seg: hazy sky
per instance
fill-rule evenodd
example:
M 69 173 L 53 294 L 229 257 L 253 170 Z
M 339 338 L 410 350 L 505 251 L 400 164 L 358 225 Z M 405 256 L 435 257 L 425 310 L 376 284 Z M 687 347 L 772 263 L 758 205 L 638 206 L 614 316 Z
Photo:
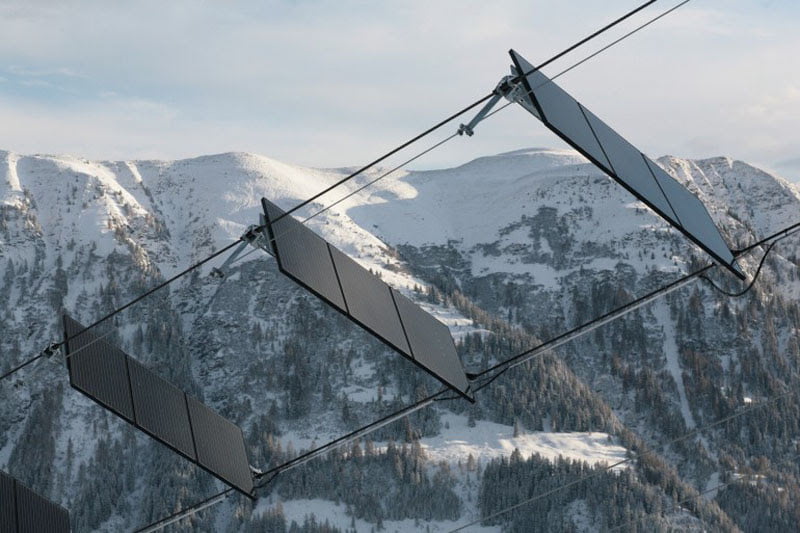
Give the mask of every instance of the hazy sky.
M 512 47 L 537 64 L 642 2 L 634 0 L 404 1 L 173 1 L 146 2 L 0 0 L 0 148 L 25 153 L 67 153 L 98 159 L 176 158 L 228 151 L 250 151 L 297 164 L 332 167 L 363 164 L 490 91 L 509 68 L 508 49 Z M 788 178 L 800 181 L 800 3 L 796 0 L 694 0 L 672 14 L 559 79 L 568 91 L 650 156 L 708 157 L 725 154 L 778 172 Z M 416 168 L 457 165 L 477 157 L 532 146 L 563 147 L 563 143 L 518 106 L 511 106 L 481 125 L 473 138 L 459 138 L 415 163 Z M 544 70 L 551 76 L 679 1 L 660 0 L 636 17 Z

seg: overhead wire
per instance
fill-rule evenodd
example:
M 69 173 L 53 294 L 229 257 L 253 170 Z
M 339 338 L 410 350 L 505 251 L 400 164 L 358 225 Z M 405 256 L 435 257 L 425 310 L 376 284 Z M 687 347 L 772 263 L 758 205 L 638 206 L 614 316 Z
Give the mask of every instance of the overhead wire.
M 766 260 L 768 256 L 776 244 L 785 239 L 800 231 L 800 224 L 794 224 L 769 237 L 773 239 L 765 251 L 759 263 L 756 271 L 751 281 L 743 290 L 736 292 L 728 291 L 720 287 L 711 279 L 705 276 L 701 277 L 717 291 L 729 297 L 741 297 L 752 289 L 759 277 Z M 751 251 L 757 245 L 751 245 L 741 251 L 737 251 L 736 255 L 737 257 L 743 253 Z
M 464 114 L 492 98 L 496 93 L 492 91 L 459 111 L 449 116 L 430 128 L 368 164 L 338 181 L 306 200 L 302 202 L 283 214 L 278 219 L 291 214 L 372 167 L 383 161 L 387 158 L 417 141 L 434 132 Z M 517 81 L 534 72 L 541 69 L 564 56 L 651 5 L 659 0 L 649 0 L 584 38 L 525 73 L 521 73 L 511 81 Z
M 735 484 L 740 483 L 743 478 L 733 478 L 729 481 L 720 483 L 697 493 L 696 495 L 686 498 L 678 502 L 672 503 L 671 508 L 676 511 L 686 504 L 702 497 L 707 494 L 711 493 Z M 643 517 L 639 518 L 633 519 L 606 530 L 605 533 L 609 533 L 621 530 L 627 530 L 631 526 L 639 522 L 645 518 Z M 800 454 L 791 458 L 791 460 L 795 460 L 800 459 Z
M 646 456 L 656 454 L 656 450 L 645 450 L 636 456 L 632 456 L 613 463 L 580 478 L 553 488 L 522 501 L 453 529 L 447 533 L 453 533 L 464 530 L 469 527 L 498 517 L 569 488 L 605 474 L 614 469 Z M 773 404 L 784 398 L 794 395 L 797 391 L 789 390 L 778 395 L 767 401 L 757 403 L 713 422 L 693 429 L 685 434 L 673 439 L 662 445 L 665 449 L 697 434 L 725 423 L 744 415 Z
M 481 391 L 510 369 L 520 365 L 535 357 L 582 336 L 602 326 L 671 292 L 684 287 L 704 273 L 715 267 L 712 263 L 704 267 L 611 311 L 533 348 L 511 357 L 475 375 L 477 379 L 497 369 L 501 370 L 476 388 L 473 393 Z M 266 480 L 256 485 L 255 489 L 260 489 L 267 485 L 281 473 L 306 463 L 322 455 L 368 434 L 398 419 L 429 406 L 435 402 L 460 399 L 460 396 L 442 396 L 450 390 L 446 387 L 411 405 L 384 417 L 284 463 L 256 475 L 256 480 L 269 476 Z M 192 515 L 208 507 L 205 502 L 229 491 L 224 491 L 176 513 L 173 522 Z M 798 223 L 758 241 L 743 249 L 745 253 L 783 234 L 782 240 L 794 232 L 787 233 L 788 228 L 800 228 Z M 677 442 L 702 429 L 708 429 L 731 419 L 727 418 L 696 430 L 666 445 Z M 610 466 L 613 468 L 630 461 L 627 459 Z M 763 404 L 756 404 L 753 409 L 763 407 Z M 544 495 L 538 495 L 537 499 L 549 495 L 552 491 Z M 746 409 L 737 416 L 750 412 Z M 553 490 L 560 490 L 567 486 Z M 779 396 L 774 401 L 783 397 Z
M 372 180 L 360 187 L 349 193 L 332 204 L 326 207 L 321 211 L 313 214 L 301 222 L 305 223 L 316 216 L 325 211 L 331 208 L 376 182 L 390 174 L 398 170 L 403 166 L 416 159 L 447 142 L 453 138 L 458 134 L 454 134 L 433 146 L 409 160 L 401 165 L 394 168 Z M 685 0 L 685 1 L 665 12 L 653 19 L 649 21 L 635 30 L 628 33 L 621 38 L 616 40 L 595 53 L 569 68 L 559 73 L 551 79 L 551 80 L 571 70 L 580 64 L 597 55 L 603 51 L 620 42 L 637 31 L 649 25 L 685 4 L 691 0 Z M 443 390 L 422 401 L 415 405 L 417 410 L 429 405 L 428 401 L 429 399 L 431 404 L 434 401 L 439 401 L 446 400 L 455 399 L 458 397 L 446 398 L 436 398 L 448 389 L 443 389 Z M 280 216 L 278 219 L 288 215 L 292 212 L 306 205 L 333 189 L 334 188 L 330 187 L 325 190 L 317 195 L 293 208 L 289 211 Z M 328 446 L 334 443 L 329 443 L 329 445 L 326 445 L 320 448 L 322 449 L 313 450 L 309 452 L 302 457 L 306 458 L 311 454 L 316 454 L 313 456 L 315 457 L 329 450 Z M 362 169 L 341 180 L 335 184 L 337 186 L 342 184 L 346 181 L 354 177 L 358 174 L 363 172 L 370 167 L 363 167 Z M 273 469 L 262 474 L 262 476 L 272 472 L 271 476 L 266 483 L 267 483 L 276 477 L 279 473 Z M 709 266 L 699 271 L 689 275 L 692 279 L 696 275 L 697 275 L 711 268 L 714 265 L 709 265 Z M 486 387 L 500 375 L 494 376 L 486 383 L 479 387 L 476 391 Z M 486 118 L 498 112 L 511 104 L 511 101 L 500 108 L 496 110 L 489 114 Z M 602 323 L 597 323 L 605 318 L 609 318 L 607 315 L 591 322 L 598 324 L 594 327 L 598 327 L 602 325 Z M 500 374 L 511 368 L 518 365 L 525 361 L 521 361 L 515 364 L 512 364 L 500 372 Z M 628 15 L 619 19 L 614 23 L 606 27 L 603 31 L 631 15 L 632 13 Z M 534 350 L 545 349 L 552 349 L 554 346 L 541 346 L 534 349 Z M 337 440 L 333 442 L 347 442 L 347 435 Z M 634 11 L 635 12 L 653 3 L 652 1 L 651 1 Z M 523 355 L 530 355 L 533 350 L 527 352 L 514 358 L 525 356 Z M 450 118 L 447 122 L 448 122 L 464 112 L 469 109 L 465 109 L 463 112 Z M 479 375 L 483 375 L 490 370 L 493 370 L 498 367 L 496 366 L 491 369 L 488 369 Z M 475 103 L 472 107 L 486 100 L 486 98 Z M 536 68 L 531 71 L 532 72 L 541 68 L 544 64 Z M 306 462 L 314 457 L 304 459 L 302 462 Z M 407 412 L 399 416 L 405 416 L 408 414 Z M 376 160 L 375 164 L 379 163 L 381 160 Z M 360 432 L 365 428 L 363 428 L 355 432 Z M 751 246 L 751 248 L 758 245 L 756 244 Z M 545 63 L 548 63 L 554 59 L 552 59 Z M 524 73 L 526 74 L 519 76 L 521 77 L 529 73 Z M 674 283 L 678 283 L 682 280 L 677 280 L 679 281 Z M 639 304 L 644 306 L 644 303 Z M 323 452 L 322 448 L 326 449 Z M 436 128 L 440 127 L 438 124 Z M 629 306 L 635 302 L 630 303 Z M 509 361 L 505 363 L 512 363 Z M 674 290 L 680 287 L 676 287 Z M 644 298 L 647 298 L 647 294 Z M 382 421 L 378 421 L 379 424 Z M 393 415 L 389 415 L 390 417 Z M 582 41 L 585 42 L 586 40 Z
M 474 390 L 475 394 L 488 386 L 507 371 L 535 357 L 588 333 L 601 326 L 651 302 L 658 298 L 685 286 L 715 266 L 711 264 L 704 267 L 609 312 L 533 348 L 520 353 L 477 374 L 476 377 L 481 377 L 493 371 L 501 370 L 478 387 Z M 386 416 L 370 424 L 353 431 L 326 444 L 261 473 L 257 474 L 256 480 L 269 476 L 267 480 L 257 485 L 254 489 L 260 489 L 267 485 L 281 473 L 306 463 L 322 455 L 368 434 L 396 420 L 430 405 L 435 402 L 459 399 L 459 396 L 441 397 L 450 389 L 445 388 L 407 407 Z M 208 507 L 205 502 L 229 491 L 225 491 L 176 513 L 174 522 Z M 783 230 L 746 248 L 747 252 L 771 238 L 786 232 Z M 626 462 L 613 464 L 612 468 Z M 723 419 L 715 424 L 727 421 Z
M 42 358 L 49 358 L 64 344 L 63 343 L 53 343 L 36 356 L 27 360 L 0 376 L 0 382 L 13 375 L 32 363 Z M 75 350 L 66 356 L 65 360 L 82 351 L 97 342 L 104 339 L 113 333 L 114 329 L 111 329 L 102 335 L 95 338 L 86 344 Z
M 416 142 L 427 136 L 488 100 L 495 95 L 495 90 L 442 120 L 438 123 L 341 179 L 293 207 L 278 217 L 272 222 L 276 222 L 282 218 L 289 215 L 314 201 Z M 100 324 L 182 277 L 243 242 L 241 237 L 197 263 L 192 265 L 126 304 L 102 317 L 76 334 L 82 333 Z M 634 15 L 659 0 L 649 0 L 581 40 L 532 69 L 528 72 L 519 74 L 516 79 L 521 79 L 525 76 L 548 65 Z
M 496 91 L 493 91 L 437 123 L 423 132 L 341 179 L 293 207 L 278 217 L 275 222 L 309 204 L 414 143 L 427 136 L 493 97 Z M 153 294 L 245 241 L 243 237 L 239 238 L 198 262 L 193 264 L 123 305 L 111 311 L 75 334 L 72 338 L 93 328 L 124 311 Z M 512 81 L 520 79 L 550 64 L 658 1 L 659 0 L 649 0 L 586 37 L 527 72 L 521 73 Z M 0 378 L 2 380 L 42 358 L 44 354 L 39 354 L 16 367 Z M 324 211 L 399 169 L 396 167 L 390 171 L 354 191 L 322 211 Z M 451 140 L 456 135 L 454 134 L 411 159 L 410 162 Z M 604 49 L 606 49 L 624 39 L 619 39 Z M 63 343 L 56 343 L 54 347 L 59 348 Z M 319 215 L 315 212 L 309 219 Z M 496 112 L 510 105 L 506 104 Z M 585 62 L 587 57 L 578 64 Z M 601 52 L 595 52 L 592 57 Z M 262 225 L 259 229 L 264 229 Z

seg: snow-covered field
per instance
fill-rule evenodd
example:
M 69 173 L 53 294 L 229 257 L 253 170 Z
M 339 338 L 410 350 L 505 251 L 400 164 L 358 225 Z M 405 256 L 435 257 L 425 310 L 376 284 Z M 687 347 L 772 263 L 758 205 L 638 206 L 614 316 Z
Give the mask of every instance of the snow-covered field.
M 442 421 L 445 427 L 438 436 L 421 439 L 422 446 L 428 458 L 433 462 L 445 461 L 449 463 L 465 462 L 471 454 L 476 461 L 485 462 L 498 457 L 509 457 L 517 448 L 524 460 L 536 454 L 548 460 L 554 460 L 560 457 L 601 465 L 610 465 L 625 459 L 626 451 L 624 447 L 617 445 L 607 433 L 597 432 L 573 432 L 569 433 L 549 432 L 522 432 L 514 438 L 514 427 L 486 421 L 476 421 L 475 427 L 469 427 L 467 417 L 450 413 L 442 415 Z

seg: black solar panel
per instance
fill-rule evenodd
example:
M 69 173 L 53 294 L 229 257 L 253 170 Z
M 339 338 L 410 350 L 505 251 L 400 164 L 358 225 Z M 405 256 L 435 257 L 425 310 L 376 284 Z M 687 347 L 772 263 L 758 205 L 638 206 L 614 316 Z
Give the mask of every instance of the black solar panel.
M 587 109 L 583 110 L 591 127 L 604 149 L 611 163 L 613 172 L 619 181 L 636 195 L 641 197 L 662 216 L 674 225 L 678 225 L 677 219 L 664 194 L 653 177 L 641 152 L 624 139 Z
M 278 222 L 268 224 L 274 251 L 281 271 L 322 297 L 327 302 L 346 314 L 349 318 L 400 353 L 418 364 L 441 381 L 472 401 L 467 378 L 448 329 L 409 300 L 403 298 L 405 311 L 408 316 L 408 323 L 404 318 L 402 309 L 398 311 L 394 295 L 399 296 L 385 283 L 340 251 L 293 219 L 290 227 L 280 225 L 290 217 L 286 216 Z M 332 302 L 319 290 L 286 267 L 285 260 L 288 249 L 294 264 L 322 263 L 315 271 L 325 273 L 315 277 L 309 276 L 306 280 L 316 279 L 335 280 L 337 288 L 343 296 L 341 304 Z M 284 212 L 266 199 L 261 199 L 267 221 L 277 220 Z M 314 239 L 307 237 L 293 242 L 294 237 L 310 232 Z M 327 254 L 322 253 L 318 248 L 320 242 L 327 247 Z M 326 256 L 332 259 L 330 273 Z
M 248 494 L 253 490 L 253 480 L 251 472 L 241 429 L 227 420 L 192 397 L 187 396 L 188 406 L 192 425 L 199 464 L 213 472 L 229 484 Z
M 68 341 L 66 345 L 67 361 L 70 377 L 71 385 L 96 401 L 129 421 L 134 421 L 133 406 L 130 393 L 126 356 L 122 351 L 102 340 L 89 331 L 82 333 L 75 338 L 73 336 L 85 328 L 69 317 L 65 316 L 65 331 Z
M 720 263 L 731 263 L 736 270 L 741 273 L 739 266 L 734 263 L 733 255 L 729 249 L 727 244 L 714 226 L 706 223 L 709 216 L 705 207 L 699 199 L 669 175 L 659 166 L 654 162 L 645 158 L 652 173 L 669 200 L 678 220 L 689 236 L 699 245 L 704 248 L 716 258 Z
M 541 72 L 536 71 L 523 77 L 523 83 L 526 93 L 519 102 L 526 109 L 543 121 L 545 125 L 632 193 L 738 277 L 745 278 L 728 246 L 704 206 L 698 199 L 591 112 L 582 106 Z M 531 71 L 535 68 L 512 49 L 513 73 L 517 75 Z
M 18 533 L 68 533 L 70 529 L 69 514 L 66 509 L 42 497 L 17 481 L 16 485 L 17 519 Z
M 274 243 L 273 249 L 281 271 L 316 294 L 341 311 L 346 312 L 345 302 L 336 275 L 326 241 L 307 228 L 291 216 L 282 216 L 285 214 L 281 209 L 262 198 L 262 203 L 267 217 L 270 236 Z
M 0 532 L 16 532 L 16 507 L 14 489 L 14 479 L 4 473 L 0 472 Z
M 523 79 L 530 101 L 538 111 L 539 118 L 559 132 L 567 139 L 571 139 L 591 155 L 593 159 L 604 165 L 606 169 L 612 169 L 603 150 L 587 122 L 581 107 L 571 96 L 554 83 L 549 83 L 549 79 L 539 71 L 534 71 Z M 534 67 L 522 58 L 516 57 L 523 72 L 530 72 Z
M 136 417 L 136 423 L 153 436 L 179 451 L 189 458 L 196 461 L 196 454 L 194 448 L 185 394 L 175 386 L 157 376 L 129 357 L 128 362 L 131 380 L 131 387 Z
M 39 533 L 44 532 L 51 533 L 68 533 L 70 529 L 69 514 L 67 510 L 51 501 L 39 495 L 10 476 L 0 472 L 0 533 Z
M 396 291 L 392 291 L 397 307 L 409 341 L 414 360 L 420 365 L 451 387 L 463 394 L 468 396 L 469 385 L 451 335 L 447 327 L 414 303 Z
M 73 352 L 75 344 L 70 340 L 67 352 L 69 359 L 71 378 L 73 362 L 79 361 L 83 379 L 81 388 L 71 379 L 73 386 L 105 407 L 111 409 L 110 405 L 87 390 L 96 394 L 99 387 L 91 379 L 105 380 L 110 371 L 103 367 L 108 364 L 126 369 L 114 384 L 119 387 L 118 396 L 131 403 L 131 417 L 126 419 L 136 427 L 199 465 L 212 474 L 252 498 L 253 482 L 242 433 L 240 429 L 137 362 L 115 347 L 100 341 L 78 353 Z M 68 336 L 82 330 L 83 326 L 65 315 L 65 332 Z M 84 347 L 97 338 L 90 332 L 86 332 L 79 337 Z M 96 353 L 90 360 L 80 358 L 92 348 Z M 118 410 L 112 409 L 116 414 L 120 414 Z M 122 364 L 117 360 L 122 357 Z
M 389 286 L 336 248 L 330 247 L 331 252 L 344 295 L 350 317 L 397 350 L 411 358 L 411 352 L 397 311 L 393 302 Z

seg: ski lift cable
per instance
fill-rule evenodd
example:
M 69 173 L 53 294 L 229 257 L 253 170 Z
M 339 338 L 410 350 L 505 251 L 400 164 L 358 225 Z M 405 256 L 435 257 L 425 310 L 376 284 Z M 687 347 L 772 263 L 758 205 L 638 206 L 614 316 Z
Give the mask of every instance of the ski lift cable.
M 502 515 L 566 489 L 605 474 L 614 469 L 640 458 L 657 453 L 655 450 L 645 450 L 636 456 L 632 456 L 608 465 L 590 474 L 554 488 L 481 518 L 460 526 L 447 533 L 454 533 Z M 787 397 L 795 395 L 797 391 L 789 390 L 778 395 L 767 401 L 757 403 L 713 422 L 696 428 L 662 445 L 664 449 L 698 434 L 703 431 L 716 427 L 739 417 L 773 404 Z
M 371 162 L 333 184 L 287 211 L 276 220 L 288 216 L 367 170 L 380 163 L 391 156 L 444 126 L 495 96 L 497 91 L 493 91 L 466 107 L 444 119 L 435 125 Z M 512 81 L 518 81 L 530 74 L 548 65 L 588 42 L 627 19 L 658 1 L 659 0 L 649 0 L 564 50 L 534 68 L 529 72 L 521 73 Z
M 18 365 L 0 376 L 0 382 L 16 373 L 32 363 L 42 358 L 50 358 L 60 347 L 64 343 L 53 343 L 46 348 L 39 354 Z M 77 349 L 66 357 L 65 360 L 67 360 L 71 357 L 90 347 L 95 343 L 104 339 L 110 335 L 116 330 L 110 328 L 109 331 L 87 343 L 87 344 Z
M 268 485 L 280 474 L 310 461 L 325 453 L 329 452 L 366 435 L 390 423 L 430 405 L 440 396 L 450 389 L 444 388 L 439 391 L 409 406 L 388 415 L 372 423 L 358 429 L 284 463 L 256 475 L 256 480 L 268 476 L 266 480 L 256 485 L 253 490 L 260 489 Z M 229 496 L 234 493 L 232 488 L 228 488 L 197 503 L 174 513 L 168 517 L 159 520 L 136 530 L 136 533 L 150 533 L 161 529 L 166 526 L 195 514 L 215 504 L 223 501 Z
M 532 349 L 521 353 L 481 372 L 475 376 L 480 377 L 499 369 L 500 371 L 475 389 L 476 393 L 488 386 L 508 370 L 569 341 L 573 340 L 638 308 L 668 293 L 683 287 L 714 267 L 710 264 L 675 281 L 651 292 L 608 313 L 581 325 Z M 255 486 L 256 490 L 267 485 L 281 473 L 306 463 L 323 454 L 364 436 L 396 420 L 439 401 L 455 400 L 461 398 L 457 396 L 448 397 L 442 396 L 450 389 L 445 388 L 407 407 L 386 416 L 368 425 L 364 426 L 337 439 L 257 475 L 256 479 L 271 476 L 265 481 Z M 231 491 L 227 490 L 213 496 L 175 513 L 169 517 L 144 527 L 136 532 L 154 531 L 197 512 L 223 500 Z M 783 239 L 800 229 L 800 222 L 787 227 L 742 249 L 739 255 L 749 252 L 773 239 Z M 686 438 L 695 432 L 713 427 L 732 418 L 730 417 L 701 428 L 696 429 L 673 442 Z M 608 467 L 613 468 L 630 461 L 626 460 Z M 750 411 L 746 410 L 735 416 L 740 416 Z M 761 408 L 763 404 L 758 404 L 752 408 Z M 473 522 L 460 528 L 467 527 L 478 522 Z M 551 493 L 566 487 L 553 489 Z M 536 498 L 546 497 L 547 493 Z
M 700 498 L 709 493 L 728 487 L 741 481 L 741 478 L 734 478 L 729 481 L 717 484 L 683 500 L 671 504 L 671 509 L 677 511 L 686 504 Z M 637 518 L 618 525 L 606 530 L 606 533 L 622 530 L 629 530 L 629 526 L 633 525 L 639 522 L 641 518 Z M 800 454 L 790 458 L 790 460 L 795 461 L 800 458 Z
M 273 223 L 305 206 L 402 150 L 432 133 L 495 96 L 495 91 L 492 92 L 441 121 L 435 125 L 331 185 L 295 206 L 276 219 Z M 106 315 L 84 329 L 86 331 L 98 325 L 113 316 L 127 309 L 153 293 L 163 288 L 183 276 L 198 268 L 212 259 L 226 252 L 245 240 L 241 237 L 199 262 L 189 267 L 128 303 Z M 659 0 L 649 0 L 547 60 L 528 72 L 522 73 L 516 78 L 521 80 L 525 76 L 548 65 L 605 32 Z M 265 229 L 261 225 L 258 229 Z
M 782 240 L 785 239 L 798 232 L 800 229 L 796 229 L 790 231 L 777 238 L 769 244 L 760 261 L 752 280 L 746 288 L 738 292 L 730 292 L 720 287 L 710 278 L 706 276 L 701 276 L 701 278 L 709 284 L 712 288 L 726 296 L 734 298 L 743 296 L 752 289 L 759 277 L 766 260 L 775 245 Z

